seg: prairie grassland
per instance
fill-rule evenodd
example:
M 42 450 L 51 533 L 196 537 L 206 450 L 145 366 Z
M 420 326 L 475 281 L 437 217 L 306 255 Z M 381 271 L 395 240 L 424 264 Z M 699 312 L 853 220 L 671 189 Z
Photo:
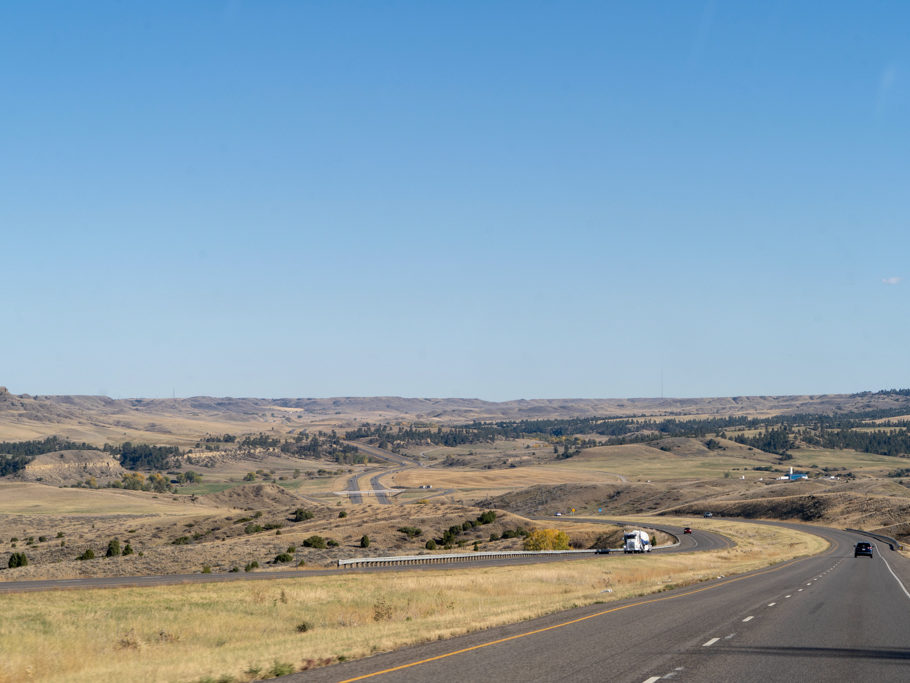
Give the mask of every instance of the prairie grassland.
M 507 623 L 512 623 L 575 606 L 621 599 L 751 570 L 824 550 L 827 542 L 813 535 L 780 528 L 698 519 L 699 526 L 725 533 L 738 545 L 718 552 L 640 556 L 611 556 L 563 563 L 448 570 L 301 577 L 301 579 L 107 590 L 13 594 L 0 597 L 4 617 L 0 624 L 0 683 L 35 679 L 51 681 L 193 681 L 210 676 L 246 680 L 267 675 L 276 662 L 286 662 L 297 670 Z
M 865 472 L 869 473 L 906 467 L 907 463 L 906 458 L 868 453 L 851 450 L 817 449 L 813 448 L 801 448 L 790 451 L 792 458 L 783 465 L 803 468 L 815 465 L 819 467 L 842 467 L 854 472 Z
M 554 465 L 488 470 L 481 470 L 462 468 L 431 469 L 417 468 L 404 470 L 386 478 L 397 486 L 412 487 L 430 483 L 435 489 L 456 488 L 506 489 L 513 488 L 522 488 L 539 484 L 588 483 L 617 483 L 618 477 L 600 473 L 592 480 L 591 472 L 578 472 L 559 464 Z
M 757 478 L 763 474 L 742 470 L 758 463 L 759 459 L 750 453 L 750 458 L 726 455 L 721 451 L 712 451 L 702 455 L 682 456 L 645 445 L 625 445 L 596 447 L 585 450 L 582 455 L 560 462 L 557 466 L 566 471 L 579 473 L 601 473 L 618 472 L 631 479 L 671 480 L 688 479 L 705 479 L 722 477 L 726 471 L 741 470 L 749 478 Z
M 25 514 L 29 515 L 42 514 L 62 515 L 145 514 L 181 515 L 193 511 L 188 499 L 175 500 L 173 495 L 152 496 L 147 493 L 120 489 L 83 489 L 63 488 L 31 483 L 0 483 L 0 515 Z

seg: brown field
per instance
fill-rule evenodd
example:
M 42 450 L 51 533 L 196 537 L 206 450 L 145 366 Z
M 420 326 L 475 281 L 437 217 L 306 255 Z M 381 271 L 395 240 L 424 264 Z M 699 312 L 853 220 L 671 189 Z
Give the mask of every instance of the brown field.
M 460 490 L 467 489 L 497 489 L 522 488 L 539 484 L 570 483 L 586 483 L 591 481 L 591 475 L 584 472 L 578 472 L 560 465 L 551 465 L 498 470 L 480 470 L 460 468 L 432 469 L 419 468 L 405 470 L 387 477 L 395 486 L 414 487 L 424 484 L 430 484 L 436 489 L 456 488 Z M 617 477 L 606 474 L 597 476 L 598 480 L 605 482 L 618 481 Z

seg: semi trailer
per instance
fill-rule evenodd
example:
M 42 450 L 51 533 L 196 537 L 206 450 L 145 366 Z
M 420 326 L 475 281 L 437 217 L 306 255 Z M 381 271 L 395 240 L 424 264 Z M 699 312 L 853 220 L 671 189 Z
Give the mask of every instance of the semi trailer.
M 652 548 L 651 541 L 648 533 L 641 530 L 628 531 L 624 533 L 624 553 L 641 553 L 650 552 Z

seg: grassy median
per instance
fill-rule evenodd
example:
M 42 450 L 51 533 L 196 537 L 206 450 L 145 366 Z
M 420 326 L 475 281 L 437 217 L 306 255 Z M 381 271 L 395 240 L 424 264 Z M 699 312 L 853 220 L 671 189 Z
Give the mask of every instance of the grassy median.
M 824 550 L 828 544 L 817 536 L 777 527 L 698 519 L 698 527 L 721 532 L 736 543 L 735 547 L 713 552 L 636 556 L 600 556 L 585 560 L 537 565 L 305 577 L 299 579 L 100 590 L 43 592 L 0 596 L 0 682 L 41 680 L 52 681 L 243 681 L 281 674 L 535 617 L 575 606 L 621 599 L 751 570 Z M 663 518 L 649 523 L 694 523 Z

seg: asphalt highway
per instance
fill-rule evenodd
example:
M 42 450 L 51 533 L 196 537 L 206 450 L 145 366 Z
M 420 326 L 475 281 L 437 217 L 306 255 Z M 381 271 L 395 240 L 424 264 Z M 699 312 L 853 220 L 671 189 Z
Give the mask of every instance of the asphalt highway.
M 306 682 L 367 680 L 385 683 L 457 681 L 612 681 L 640 683 L 663 681 L 723 682 L 730 681 L 910 681 L 910 562 L 878 541 L 873 559 L 852 556 L 855 542 L 870 539 L 851 533 L 816 527 L 800 527 L 827 538 L 832 545 L 825 553 L 735 577 L 725 577 L 690 587 L 616 603 L 606 603 L 555 614 L 547 617 L 289 676 L 284 680 Z M 691 540 L 699 544 L 703 535 L 696 533 Z
M 356 492 L 360 491 L 358 483 L 359 475 L 354 475 L 348 479 L 345 490 L 346 491 Z M 351 503 L 358 504 L 362 503 L 363 501 L 362 495 L 358 493 L 352 493 L 347 497 Z

